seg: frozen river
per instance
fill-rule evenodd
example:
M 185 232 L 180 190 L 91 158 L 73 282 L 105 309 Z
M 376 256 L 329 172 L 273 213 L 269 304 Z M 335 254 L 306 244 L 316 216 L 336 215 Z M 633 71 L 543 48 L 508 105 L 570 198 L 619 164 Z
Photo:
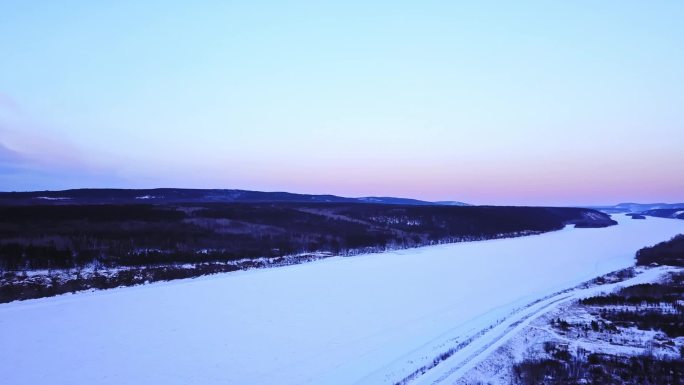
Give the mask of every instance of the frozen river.
M 528 302 L 610 271 L 631 266 L 636 250 L 684 232 L 684 221 L 654 218 L 635 220 L 615 215 L 621 224 L 604 229 L 567 229 L 538 236 L 446 245 L 345 258 L 332 258 L 302 265 L 224 274 L 201 278 L 19 302 L 0 305 L 0 368 L 2 383 L 14 385 L 50 383 L 62 385 L 121 384 L 317 384 L 392 383 L 423 364 L 448 341 L 481 329 Z

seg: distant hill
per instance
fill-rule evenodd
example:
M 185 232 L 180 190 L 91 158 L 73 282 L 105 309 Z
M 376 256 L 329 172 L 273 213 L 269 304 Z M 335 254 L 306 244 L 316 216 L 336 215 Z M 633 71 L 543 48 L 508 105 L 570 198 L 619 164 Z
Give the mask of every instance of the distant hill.
M 363 203 L 413 205 L 432 205 L 469 206 L 465 203 L 449 201 L 437 202 L 432 202 L 406 198 L 388 197 L 368 197 L 354 198 L 326 195 L 299 194 L 284 192 L 266 192 L 231 189 L 194 189 L 158 188 L 156 189 L 77 189 L 58 191 L 0 192 L 0 205 L 69 204 L 125 204 L 148 203 L 232 203 L 285 202 L 308 203 Z
M 435 203 L 440 205 L 455 206 L 471 206 L 471 204 L 466 203 L 458 201 L 436 201 Z
M 659 209 L 647 210 L 640 213 L 640 214 L 657 217 L 667 218 L 680 219 L 684 219 L 684 205 L 676 208 L 663 209 Z
M 622 203 L 612 206 L 608 206 L 586 207 L 610 213 L 643 213 L 650 210 L 669 209 L 677 209 L 684 210 L 684 203 Z

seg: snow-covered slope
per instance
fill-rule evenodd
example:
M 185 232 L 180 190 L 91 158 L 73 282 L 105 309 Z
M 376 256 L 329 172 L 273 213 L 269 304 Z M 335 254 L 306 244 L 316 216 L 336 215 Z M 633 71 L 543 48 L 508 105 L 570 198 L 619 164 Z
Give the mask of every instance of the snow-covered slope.
M 570 229 L 529 237 L 447 245 L 347 258 L 336 258 L 282 268 L 239 272 L 188 280 L 41 299 L 0 305 L 0 368 L 4 383 L 16 385 L 44 383 L 59 384 L 310 384 L 393 383 L 429 362 L 449 344 L 462 340 L 533 300 L 594 277 L 632 264 L 635 250 L 684 232 L 684 221 L 656 218 L 638 222 L 619 215 L 620 225 L 598 229 Z
M 554 314 L 559 318 L 558 307 L 567 308 L 568 304 L 575 300 L 613 291 L 618 287 L 655 282 L 668 273 L 680 270 L 670 266 L 661 266 L 653 268 L 635 268 L 636 276 L 622 280 L 600 284 L 583 285 L 557 293 L 517 312 L 485 332 L 466 347 L 456 352 L 433 369 L 411 382 L 417 385 L 458 384 L 472 384 L 481 383 L 505 385 L 511 383 L 511 367 L 522 360 L 524 355 L 530 350 L 539 348 L 545 340 L 540 337 L 535 339 L 537 329 L 530 333 L 531 324 L 534 329 L 540 328 L 538 318 L 544 318 L 548 327 L 549 314 Z M 584 348 L 589 349 L 588 343 Z M 561 318 L 568 319 L 566 315 Z

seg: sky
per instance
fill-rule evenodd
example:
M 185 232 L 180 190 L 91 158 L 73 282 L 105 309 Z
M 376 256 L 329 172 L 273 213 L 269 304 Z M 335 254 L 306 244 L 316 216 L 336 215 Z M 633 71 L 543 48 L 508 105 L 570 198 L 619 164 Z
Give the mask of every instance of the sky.
M 225 188 L 362 196 L 395 196 L 486 204 L 576 205 L 617 203 L 622 201 L 663 202 L 684 201 L 684 22 L 684 2 L 678 1 L 361 1 L 187 1 L 62 1 L 0 0 L 0 192 L 89 187 L 151 188 L 156 187 Z

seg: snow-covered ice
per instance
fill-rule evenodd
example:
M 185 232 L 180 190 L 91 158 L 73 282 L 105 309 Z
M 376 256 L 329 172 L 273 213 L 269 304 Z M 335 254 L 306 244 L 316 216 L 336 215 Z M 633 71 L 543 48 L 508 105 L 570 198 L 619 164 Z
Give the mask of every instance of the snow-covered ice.
M 534 300 L 602 274 L 632 265 L 636 249 L 662 241 L 684 231 L 684 221 L 656 218 L 638 222 L 620 214 L 619 225 L 601 229 L 566 229 L 556 232 L 527 237 L 445 245 L 344 258 L 337 257 L 295 266 L 230 273 L 186 280 L 55 297 L 0 305 L 0 368 L 4 383 L 16 385 L 46 383 L 54 384 L 319 384 L 394 383 L 432 359 L 447 342 L 472 334 Z

